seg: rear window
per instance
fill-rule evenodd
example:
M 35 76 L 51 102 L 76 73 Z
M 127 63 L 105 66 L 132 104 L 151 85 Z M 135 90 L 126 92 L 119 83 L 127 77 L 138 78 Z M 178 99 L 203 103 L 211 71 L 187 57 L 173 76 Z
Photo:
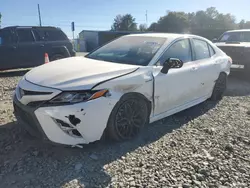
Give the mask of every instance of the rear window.
M 208 44 L 209 48 L 210 56 L 213 56 L 215 53 L 214 49 Z
M 39 37 L 39 41 L 40 40 L 55 41 L 68 40 L 67 36 L 60 30 L 54 29 L 46 29 L 40 28 L 42 29 L 36 29 L 35 32 L 36 32 L 38 36 L 35 37 Z

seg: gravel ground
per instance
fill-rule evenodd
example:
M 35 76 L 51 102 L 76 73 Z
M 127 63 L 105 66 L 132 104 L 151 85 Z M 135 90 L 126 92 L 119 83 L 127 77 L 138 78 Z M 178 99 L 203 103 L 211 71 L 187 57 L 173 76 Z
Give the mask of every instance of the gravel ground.
M 131 141 L 122 143 L 97 143 L 86 145 L 83 149 L 73 148 L 67 148 L 60 146 L 53 146 L 30 137 L 17 123 L 12 113 L 11 94 L 17 82 L 26 71 L 7 73 L 0 73 L 0 187 L 17 188 L 23 187 L 27 188 L 58 187 L 68 188 L 93 187 L 174 187 L 179 188 L 200 187 L 219 188 L 230 187 L 250 187 L 250 129 L 249 125 L 250 119 L 250 83 L 232 76 L 229 80 L 229 86 L 225 97 L 217 104 L 209 101 L 147 126 L 139 137 Z

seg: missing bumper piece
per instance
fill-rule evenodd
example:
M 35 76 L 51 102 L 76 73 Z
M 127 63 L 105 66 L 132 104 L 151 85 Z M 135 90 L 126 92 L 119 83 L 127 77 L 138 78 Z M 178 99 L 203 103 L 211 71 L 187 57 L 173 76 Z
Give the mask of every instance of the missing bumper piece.
M 61 129 L 62 130 L 67 134 L 73 137 L 81 137 L 82 139 L 82 136 L 75 126 L 73 126 L 63 121 L 58 119 L 54 119 L 54 120 L 56 123 Z

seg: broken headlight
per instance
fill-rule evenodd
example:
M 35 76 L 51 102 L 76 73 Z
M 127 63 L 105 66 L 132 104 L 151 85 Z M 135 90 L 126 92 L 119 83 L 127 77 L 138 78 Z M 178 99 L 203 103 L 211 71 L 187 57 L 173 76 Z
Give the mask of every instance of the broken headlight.
M 108 90 L 101 90 L 97 91 L 93 91 L 75 92 L 63 92 L 51 100 L 50 103 L 77 103 L 86 101 L 98 98 L 104 96 L 108 93 Z

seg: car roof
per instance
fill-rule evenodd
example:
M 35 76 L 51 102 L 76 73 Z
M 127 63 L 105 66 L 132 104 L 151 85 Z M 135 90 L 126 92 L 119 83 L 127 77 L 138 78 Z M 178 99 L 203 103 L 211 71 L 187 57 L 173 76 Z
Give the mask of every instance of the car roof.
M 42 29 L 59 29 L 59 28 L 51 26 L 7 26 L 9 27 L 0 28 L 4 30 L 5 29 L 10 29 L 23 28 L 27 28 Z
M 139 36 L 152 37 L 156 37 L 169 38 L 173 39 L 177 38 L 186 37 L 193 37 L 205 39 L 206 38 L 204 38 L 200 36 L 189 34 L 185 34 L 169 33 L 142 33 L 138 34 L 130 34 L 125 36 Z

